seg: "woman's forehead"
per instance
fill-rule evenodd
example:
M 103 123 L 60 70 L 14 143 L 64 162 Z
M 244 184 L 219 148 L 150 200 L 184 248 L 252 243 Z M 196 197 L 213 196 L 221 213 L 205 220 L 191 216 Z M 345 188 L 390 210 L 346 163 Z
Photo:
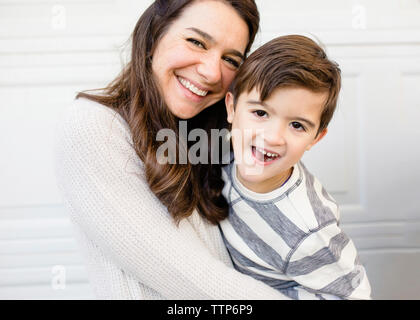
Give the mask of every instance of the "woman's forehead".
M 204 1 L 195 1 L 183 10 L 182 14 L 175 20 L 173 25 L 174 29 L 180 29 L 189 30 L 193 29 L 202 31 L 211 37 L 216 42 L 220 42 L 245 48 L 248 42 L 249 34 L 248 27 L 246 23 L 235 9 L 229 4 L 222 1 L 210 0 L 206 0 Z

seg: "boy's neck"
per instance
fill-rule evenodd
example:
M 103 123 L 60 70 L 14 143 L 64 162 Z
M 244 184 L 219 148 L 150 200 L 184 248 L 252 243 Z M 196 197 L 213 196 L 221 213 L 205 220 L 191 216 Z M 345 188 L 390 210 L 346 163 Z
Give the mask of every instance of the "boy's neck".
M 276 189 L 280 188 L 290 177 L 291 176 L 293 171 L 293 167 L 290 168 L 279 175 L 268 180 L 265 180 L 264 183 L 250 183 L 242 178 L 239 173 L 239 170 L 235 170 L 236 172 L 236 178 L 243 186 L 251 191 L 258 193 L 268 193 L 275 190 Z

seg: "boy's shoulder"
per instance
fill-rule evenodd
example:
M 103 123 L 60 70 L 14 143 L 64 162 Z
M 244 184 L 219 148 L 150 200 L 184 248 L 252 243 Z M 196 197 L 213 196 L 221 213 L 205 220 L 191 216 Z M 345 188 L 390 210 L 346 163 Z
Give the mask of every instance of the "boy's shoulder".
M 297 166 L 301 172 L 301 181 L 298 187 L 293 190 L 288 196 L 289 201 L 299 214 L 306 217 L 309 215 L 314 217 L 319 224 L 322 224 L 334 221 L 339 222 L 339 209 L 338 204 L 328 191 L 324 187 L 316 176 L 311 172 L 308 169 L 302 161 L 299 161 Z
M 222 178 L 225 184 L 222 193 L 230 204 L 240 198 L 261 203 L 271 203 L 276 205 L 284 214 L 297 217 L 298 215 L 311 229 L 317 227 L 321 224 L 339 221 L 339 210 L 337 202 L 334 199 L 327 191 L 315 175 L 311 173 L 302 161 L 295 164 L 292 174 L 288 181 L 281 187 L 267 194 L 256 194 L 246 190 L 236 183 L 233 174 L 235 170 L 234 158 L 231 158 L 230 162 L 226 165 L 222 167 Z

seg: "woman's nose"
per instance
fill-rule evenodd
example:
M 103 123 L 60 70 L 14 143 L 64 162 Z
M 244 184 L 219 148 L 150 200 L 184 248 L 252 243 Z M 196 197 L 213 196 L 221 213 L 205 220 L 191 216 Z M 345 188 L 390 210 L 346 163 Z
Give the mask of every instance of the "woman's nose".
M 221 74 L 221 59 L 215 55 L 208 54 L 202 58 L 201 63 L 198 65 L 197 70 L 200 75 L 204 78 L 207 83 L 213 85 L 219 83 L 221 80 L 222 75 Z

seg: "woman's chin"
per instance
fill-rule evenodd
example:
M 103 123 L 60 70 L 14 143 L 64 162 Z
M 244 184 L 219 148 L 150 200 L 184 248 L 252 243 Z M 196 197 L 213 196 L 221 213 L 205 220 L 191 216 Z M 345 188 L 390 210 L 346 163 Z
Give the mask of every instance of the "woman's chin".
M 206 103 L 206 105 L 200 104 L 191 104 L 180 102 L 176 104 L 170 104 L 169 103 L 168 108 L 173 115 L 181 119 L 185 120 L 193 118 L 213 103 L 215 102 L 211 101 L 211 103 Z
M 185 120 L 191 119 L 192 118 L 199 114 L 203 109 L 201 108 L 181 108 L 183 109 L 178 108 L 176 109 L 170 109 L 172 114 L 178 118 Z

